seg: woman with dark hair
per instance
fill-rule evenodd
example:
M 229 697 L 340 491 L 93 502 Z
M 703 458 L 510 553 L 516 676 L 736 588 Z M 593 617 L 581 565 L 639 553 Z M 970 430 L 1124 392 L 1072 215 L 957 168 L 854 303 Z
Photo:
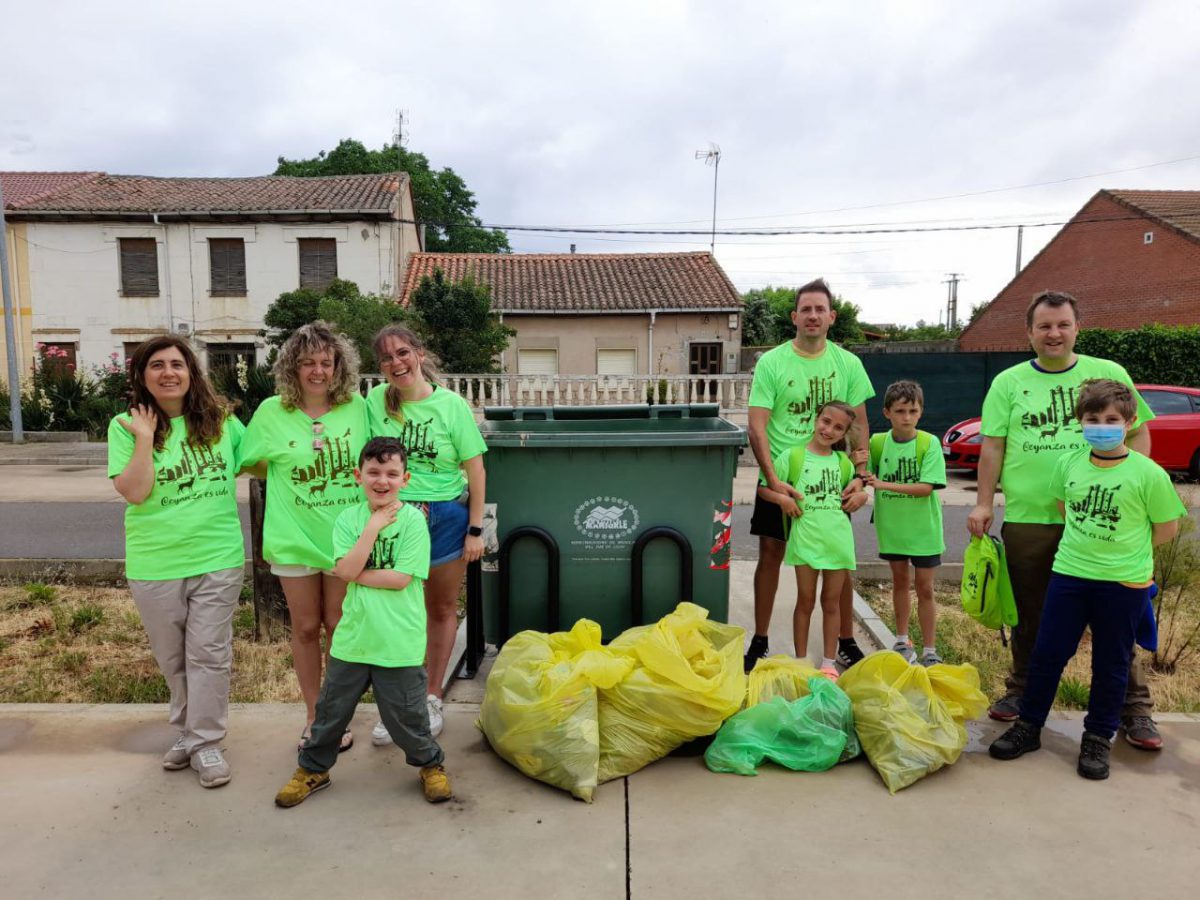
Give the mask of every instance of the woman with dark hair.
M 321 632 L 324 627 L 328 649 L 339 619 L 348 584 L 333 574 L 333 524 L 343 510 L 362 501 L 354 475 L 359 453 L 369 436 L 364 400 L 359 392 L 358 355 L 352 344 L 325 321 L 315 321 L 299 328 L 285 342 L 274 365 L 278 394 L 260 404 L 248 426 L 242 454 L 244 465 L 267 482 L 262 554 L 282 584 L 290 615 L 293 664 L 308 713 L 300 744 L 306 740 L 315 717 L 322 676 Z M 348 729 L 343 735 L 340 750 L 349 749 L 354 739 Z
M 393 436 L 401 439 L 408 455 L 409 484 L 399 493 L 402 501 L 420 505 L 426 514 L 431 540 L 430 572 L 424 586 L 427 621 L 426 667 L 430 692 L 427 701 L 432 735 L 436 737 L 443 728 L 442 686 L 454 643 L 457 626 L 457 602 L 467 565 L 483 556 L 482 524 L 485 489 L 483 455 L 487 449 L 468 403 L 457 394 L 436 384 L 435 371 L 420 338 L 402 325 L 388 325 L 374 338 L 374 349 L 387 383 L 372 388 L 366 401 L 372 436 Z M 377 747 L 391 742 L 382 722 L 373 729 L 372 740 Z
M 108 475 L 128 504 L 125 517 L 127 579 L 158 664 L 170 690 L 169 722 L 181 732 L 161 761 L 165 770 L 196 769 L 202 787 L 217 787 L 230 781 L 230 768 L 219 745 L 226 735 L 232 654 L 232 618 L 243 583 L 245 554 L 235 492 L 244 427 L 230 414 L 225 401 L 214 392 L 188 342 L 172 335 L 144 341 L 135 351 L 130 362 L 132 409 L 112 419 L 108 431 Z

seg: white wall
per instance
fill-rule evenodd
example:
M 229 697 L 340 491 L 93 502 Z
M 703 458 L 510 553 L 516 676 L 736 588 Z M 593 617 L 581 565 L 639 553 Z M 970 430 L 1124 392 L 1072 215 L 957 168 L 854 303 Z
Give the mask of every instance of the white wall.
M 123 344 L 185 325 L 199 342 L 262 343 L 256 335 L 268 306 L 282 293 L 299 288 L 298 238 L 333 238 L 337 241 L 338 277 L 357 283 L 361 291 L 396 296 L 408 254 L 416 250 L 416 229 L 390 221 L 360 223 L 264 223 L 241 225 L 174 223 L 161 225 L 73 222 L 51 223 L 32 222 L 26 225 L 29 254 L 33 338 L 37 341 L 77 342 L 79 365 L 86 367 L 104 362 L 112 352 L 123 356 Z M 118 238 L 155 238 L 158 248 L 159 297 L 123 297 L 120 291 Z M 247 293 L 245 297 L 210 297 L 209 238 L 242 238 L 245 242 Z

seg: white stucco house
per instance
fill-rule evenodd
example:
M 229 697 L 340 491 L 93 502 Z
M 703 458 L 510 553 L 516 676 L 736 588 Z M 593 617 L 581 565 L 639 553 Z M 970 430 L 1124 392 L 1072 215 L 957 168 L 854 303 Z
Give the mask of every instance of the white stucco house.
M 409 256 L 419 250 L 408 175 L 401 173 L 323 177 L 163 178 L 85 173 L 4 173 L 3 182 L 13 288 L 21 322 L 15 330 L 23 367 L 29 365 L 37 342 L 61 347 L 78 366 L 100 365 L 115 353 L 123 360 L 147 336 L 170 333 L 192 336 L 212 367 L 243 357 L 264 360 L 263 340 L 258 336 L 266 309 L 280 294 L 301 287 L 322 287 L 335 277 L 354 281 L 362 291 L 398 297 Z

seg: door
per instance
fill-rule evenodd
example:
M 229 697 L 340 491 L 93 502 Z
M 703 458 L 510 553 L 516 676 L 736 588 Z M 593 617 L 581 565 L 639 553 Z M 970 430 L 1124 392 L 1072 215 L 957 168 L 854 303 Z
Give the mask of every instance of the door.
M 689 345 L 689 375 L 721 375 L 721 360 L 722 344 L 718 342 L 694 342 Z M 715 402 L 717 398 L 718 381 L 712 380 L 700 383 L 699 396 L 693 398 L 693 402 Z

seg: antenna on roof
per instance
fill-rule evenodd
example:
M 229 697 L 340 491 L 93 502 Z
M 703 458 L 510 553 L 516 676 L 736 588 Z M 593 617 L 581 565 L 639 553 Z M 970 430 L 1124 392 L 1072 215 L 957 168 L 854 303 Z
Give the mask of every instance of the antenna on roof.
M 696 159 L 703 159 L 706 165 L 713 165 L 714 171 L 712 234 L 710 252 L 715 255 L 715 238 L 717 203 L 717 193 L 719 165 L 722 154 L 719 145 L 709 141 L 709 150 L 697 150 L 694 155 Z
M 408 115 L 407 110 L 402 110 L 397 108 L 395 112 L 396 118 L 396 127 L 392 137 L 393 145 L 404 148 L 407 141 L 407 136 L 404 129 L 406 119 Z

